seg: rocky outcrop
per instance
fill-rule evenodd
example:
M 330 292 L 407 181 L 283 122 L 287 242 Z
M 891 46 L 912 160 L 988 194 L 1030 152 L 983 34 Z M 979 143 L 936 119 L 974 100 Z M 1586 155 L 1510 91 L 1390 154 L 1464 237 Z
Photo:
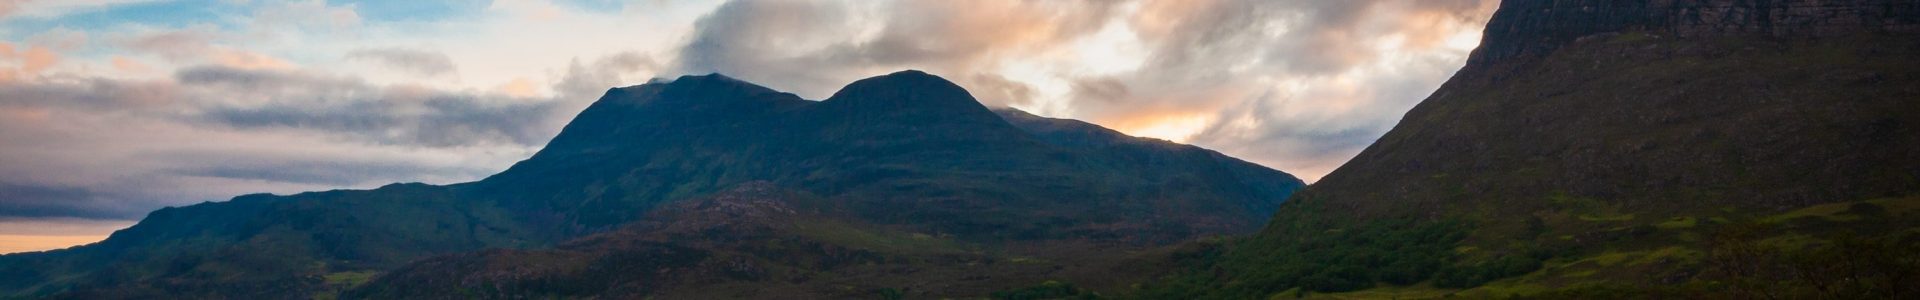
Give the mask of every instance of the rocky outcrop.
M 1579 38 L 1591 35 L 1627 31 L 1644 31 L 1690 38 L 1741 35 L 1753 35 L 1783 37 L 1826 37 L 1878 32 L 1885 33 L 1920 33 L 1920 1 L 1909 0 L 1553 0 L 1510 0 L 1501 4 L 1500 10 L 1488 24 L 1483 45 L 1475 52 L 1473 66 L 1516 56 L 1547 53 Z

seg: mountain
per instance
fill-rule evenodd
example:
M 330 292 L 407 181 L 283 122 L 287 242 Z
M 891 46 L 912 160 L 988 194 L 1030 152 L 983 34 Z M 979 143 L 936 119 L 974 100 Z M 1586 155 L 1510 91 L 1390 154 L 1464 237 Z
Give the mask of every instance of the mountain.
M 587 109 L 546 148 L 527 160 L 474 185 L 473 190 L 507 207 L 555 216 L 535 222 L 568 234 L 601 230 L 629 221 L 633 213 L 669 200 L 710 192 L 743 182 L 763 180 L 831 197 L 845 196 L 864 217 L 882 223 L 916 222 L 945 233 L 972 237 L 1031 239 L 1067 235 L 1125 235 L 1132 239 L 1166 241 L 1201 231 L 1223 232 L 1256 226 L 1282 197 L 1303 184 L 1287 175 L 1234 160 L 1193 161 L 1201 165 L 1175 171 L 1139 169 L 1145 166 L 1108 153 L 1140 147 L 1090 148 L 1043 139 L 1008 123 L 951 82 L 916 70 L 856 81 L 822 102 L 815 102 L 718 75 L 683 77 L 671 83 L 616 89 Z M 1256 174 L 1280 181 L 1256 182 L 1201 180 L 1224 173 Z M 1209 151 L 1169 147 L 1162 151 L 1184 155 Z M 1078 216 L 1029 213 L 1073 210 Z M 1136 231 L 1154 226 L 1195 228 Z M 1100 228 L 1075 228 L 1076 223 Z
M 1920 0 L 1794 1 L 1682 0 L 1646 1 L 1542 0 L 1502 2 L 1466 67 L 1402 118 L 1395 128 L 1342 167 L 1285 203 L 1262 233 L 1234 242 L 1209 245 L 1181 255 L 1188 266 L 1143 290 L 1151 298 L 1263 298 L 1271 295 L 1365 290 L 1352 295 L 1411 298 L 1448 296 L 1574 298 L 1698 297 L 1761 298 L 1897 298 L 1917 292 L 1909 282 L 1920 268 L 1912 254 L 1920 245 L 1920 125 L 1920 25 Z
M 619 261 L 615 266 L 697 268 L 738 258 L 759 259 L 771 270 L 803 270 L 809 259 L 871 261 L 876 258 L 909 257 L 908 262 L 934 260 L 936 267 L 979 265 L 979 260 L 1021 260 L 1004 268 L 1030 270 L 1029 274 L 985 281 L 951 291 L 983 291 L 1041 282 L 1047 275 L 1105 269 L 1130 252 L 1209 235 L 1253 232 L 1302 182 L 1290 175 L 1195 147 L 1124 135 L 1089 124 L 984 107 L 958 85 L 920 71 L 904 71 L 854 82 L 824 101 L 812 101 L 720 75 L 689 76 L 610 90 L 566 126 L 542 151 L 502 172 L 475 182 L 448 185 L 396 184 L 377 189 L 243 196 L 226 201 L 163 209 L 100 243 L 61 250 L 0 256 L 0 295 L 61 298 L 280 298 L 333 297 L 379 277 L 378 284 L 343 295 L 389 295 L 384 287 L 435 278 L 433 274 L 514 266 L 485 264 L 487 259 L 619 260 L 622 251 L 691 256 L 665 261 Z M 738 198 L 774 199 L 746 204 L 782 203 L 820 213 L 751 222 L 749 227 L 701 223 L 726 213 L 686 206 Z M 742 235 L 796 242 L 796 252 L 764 251 L 765 244 L 743 244 Z M 546 294 L 629 295 L 629 291 L 574 287 L 530 290 Z M 499 279 L 589 274 L 599 269 L 567 269 L 568 265 Z M 947 245 L 932 253 L 895 251 L 893 241 Z M 703 271 L 669 274 L 678 278 L 741 280 Z M 603 289 L 632 278 L 595 278 Z M 673 228 L 706 228 L 696 234 Z

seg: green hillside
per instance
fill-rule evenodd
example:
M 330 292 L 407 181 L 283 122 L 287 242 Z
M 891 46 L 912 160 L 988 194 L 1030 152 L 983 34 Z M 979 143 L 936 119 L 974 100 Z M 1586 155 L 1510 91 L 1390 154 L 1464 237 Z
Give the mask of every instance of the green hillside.
M 1920 41 L 1907 26 L 1920 12 L 1911 1 L 1827 1 L 1817 8 L 1780 12 L 1795 3 L 1703 1 L 1643 2 L 1508 1 L 1489 25 L 1487 38 L 1465 69 L 1405 116 L 1392 131 L 1348 163 L 1285 203 L 1264 231 L 1251 237 L 1201 247 L 1175 256 L 1185 267 L 1140 290 L 1144 298 L 1244 299 L 1301 296 L 1342 298 L 1533 297 L 1549 298 L 1897 298 L 1918 292 L 1909 282 L 1920 265 L 1909 253 L 1920 251 L 1920 214 L 1912 210 L 1920 197 L 1920 101 Z M 1717 9 L 1733 9 L 1719 19 L 1692 19 Z M 1715 27 L 1716 21 L 1748 25 Z

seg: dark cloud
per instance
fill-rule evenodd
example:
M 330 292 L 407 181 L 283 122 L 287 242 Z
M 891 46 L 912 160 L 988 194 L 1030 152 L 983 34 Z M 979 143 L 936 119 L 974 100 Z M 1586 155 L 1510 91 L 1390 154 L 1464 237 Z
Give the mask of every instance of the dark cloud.
M 202 107 L 198 119 L 243 129 L 275 127 L 326 131 L 384 143 L 445 147 L 494 142 L 534 145 L 542 144 L 553 132 L 543 124 L 559 102 L 444 91 L 415 87 L 389 87 L 373 86 L 352 78 L 338 78 L 283 71 L 245 70 L 221 67 L 204 66 L 179 71 L 175 77 L 184 86 L 204 88 L 234 98 Z
M 375 62 L 390 67 L 422 76 L 435 76 L 453 73 L 457 69 L 452 60 L 444 53 L 420 50 L 395 48 L 381 48 L 379 49 L 363 49 L 350 52 L 345 58 L 353 60 L 362 60 Z
M 848 22 L 851 8 L 837 2 L 813 1 L 729 1 L 695 23 L 696 29 L 687 45 L 682 48 L 676 62 L 676 73 L 697 74 L 718 72 L 755 82 L 784 83 L 786 87 L 804 89 L 797 92 L 803 95 L 818 96 L 831 92 L 834 85 L 841 82 L 834 69 L 849 67 L 829 56 L 817 53 L 820 49 L 842 47 L 845 41 L 831 37 L 849 35 L 856 28 Z
M 54 216 L 93 219 L 122 219 L 140 216 L 152 208 L 135 205 L 128 205 L 129 199 L 119 196 L 96 192 L 87 188 L 51 185 L 40 185 L 0 182 L 0 218 L 9 217 L 35 217 Z
M 555 84 L 555 89 L 559 94 L 557 98 L 564 99 L 596 99 L 609 88 L 630 85 L 631 81 L 622 75 L 645 71 L 656 71 L 663 67 L 650 56 L 631 52 L 623 52 L 602 57 L 584 65 L 577 59 L 570 62 L 564 77 Z
M 997 74 L 985 73 L 977 73 L 965 80 L 971 83 L 969 91 L 974 96 L 984 103 L 990 103 L 1004 105 L 1033 105 L 1032 100 L 1036 92 L 1033 87 L 1024 83 L 1013 81 Z
M 162 172 L 176 175 L 264 181 L 331 186 L 352 186 L 363 183 L 371 179 L 386 179 L 392 181 L 408 181 L 422 173 L 459 174 L 486 170 L 473 170 L 467 167 L 445 166 L 424 166 L 402 161 L 383 159 L 352 161 L 338 161 L 328 157 L 322 158 L 292 157 L 270 154 L 263 155 L 253 154 L 179 152 L 175 153 L 150 153 L 143 156 L 159 159 L 172 159 L 192 161 L 219 161 L 219 163 L 172 166 Z
M 5 183 L 5 198 L 0 200 L 0 217 L 132 218 L 158 207 L 224 199 L 234 195 L 262 192 L 284 193 L 337 188 L 369 188 L 396 181 L 450 183 L 480 178 L 528 155 L 559 129 L 554 119 L 582 101 L 519 98 L 502 95 L 402 85 L 374 85 L 357 78 L 299 71 L 253 70 L 214 66 L 184 68 L 168 79 L 134 80 L 90 77 L 63 77 L 0 83 L 0 141 L 0 183 Z
M 1078 100 L 1089 101 L 1093 104 L 1108 104 L 1126 99 L 1132 98 L 1132 93 L 1124 82 L 1111 78 L 1083 78 L 1073 81 L 1071 86 Z
M 530 102 L 491 104 L 472 95 L 460 94 L 425 95 L 416 102 L 391 101 L 384 99 L 373 99 L 320 106 L 300 106 L 296 104 L 278 103 L 253 107 L 212 107 L 202 115 L 204 120 L 244 129 L 276 127 L 326 131 L 355 136 L 383 143 L 412 144 L 436 147 L 447 147 L 489 142 L 503 142 L 524 145 L 538 145 L 551 135 L 538 125 L 547 120 L 539 117 L 550 113 L 555 104 L 551 102 Z

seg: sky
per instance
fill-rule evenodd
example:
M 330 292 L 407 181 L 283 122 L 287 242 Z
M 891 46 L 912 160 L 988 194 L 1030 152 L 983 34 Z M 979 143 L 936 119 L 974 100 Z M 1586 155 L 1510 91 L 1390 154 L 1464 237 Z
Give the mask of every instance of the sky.
M 478 180 L 534 153 L 572 117 L 609 88 L 692 74 L 718 73 L 820 100 L 848 82 L 905 69 L 919 69 L 955 81 L 988 106 L 1017 108 L 1044 116 L 1085 120 L 1134 135 L 1199 145 L 1315 181 L 1360 152 L 1462 66 L 1498 0 L 1350 0 L 880 1 L 464 0 L 409 1 L 123 0 L 0 0 L 0 253 L 62 247 L 96 240 L 162 207 L 223 200 L 236 195 L 376 187 L 393 182 L 453 183 Z

